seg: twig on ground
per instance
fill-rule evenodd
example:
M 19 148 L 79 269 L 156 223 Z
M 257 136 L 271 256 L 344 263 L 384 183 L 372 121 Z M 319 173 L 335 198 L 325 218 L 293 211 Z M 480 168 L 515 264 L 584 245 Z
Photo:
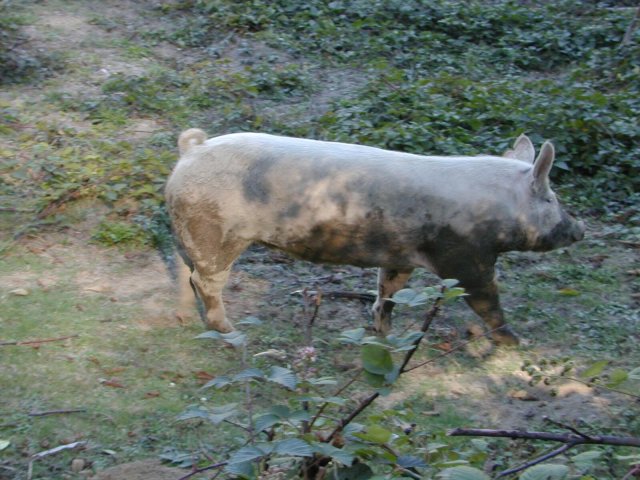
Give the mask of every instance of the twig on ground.
M 559 422 L 556 421 L 546 416 L 543 419 L 543 420 L 553 425 L 570 431 L 575 434 L 587 439 L 591 440 L 592 437 L 579 431 L 579 430 L 569 425 Z
M 222 462 L 221 462 L 194 470 L 188 474 L 179 478 L 178 480 L 186 480 L 192 477 L 193 476 L 201 473 L 207 471 L 220 468 L 225 466 L 229 463 L 226 461 Z
M 369 302 L 373 303 L 376 297 L 374 294 L 368 293 L 357 292 L 349 291 L 322 291 L 308 290 L 297 290 L 293 292 L 297 294 L 302 293 L 311 296 L 321 293 L 323 297 L 335 299 L 340 298 L 358 300 L 365 302 Z
M 313 293 L 305 289 L 303 292 L 303 311 L 306 317 L 307 315 L 307 305 L 313 302 L 314 308 L 312 313 L 305 325 L 305 346 L 308 348 L 313 348 L 313 327 L 318 314 L 322 299 L 322 291 L 318 290 Z M 310 433 L 312 423 L 308 421 L 303 421 L 301 425 L 301 433 L 305 434 Z M 302 401 L 302 409 L 308 413 L 310 406 L 308 401 Z M 302 389 L 302 393 L 306 395 L 309 391 L 308 387 L 304 386 Z
M 359 300 L 365 302 L 369 302 L 373 303 L 375 300 L 375 295 L 370 293 L 365 293 L 345 291 L 335 291 L 331 292 L 325 292 L 323 296 L 330 298 L 339 298 Z
M 587 444 L 640 447 L 640 437 L 622 437 L 598 435 L 587 436 L 580 432 L 564 433 L 535 432 L 511 430 L 472 429 L 458 428 L 448 432 L 448 436 L 475 436 L 496 437 L 520 439 L 552 441 L 564 443 L 563 446 L 545 454 L 517 467 L 503 471 L 495 478 L 500 478 L 518 472 L 561 454 L 578 445 Z
M 640 20 L 640 7 L 638 7 L 632 20 L 628 26 L 622 41 L 619 47 L 627 46 L 631 42 L 639 20 Z
M 37 453 L 31 456 L 31 458 L 28 463 L 27 480 L 31 480 L 33 476 L 33 462 L 38 459 L 61 452 L 62 451 L 76 448 L 85 446 L 88 443 L 85 441 L 79 441 L 68 444 L 63 445 Z
M 620 480 L 629 480 L 633 477 L 636 477 L 640 475 L 640 464 L 636 464 L 638 465 L 633 465 L 630 471 L 626 473 L 624 477 Z
M 31 209 L 12 207 L 0 207 L 0 212 L 4 212 L 23 213 L 30 213 L 34 211 Z
M 562 445 L 562 446 L 534 459 L 516 467 L 509 469 L 505 470 L 498 474 L 497 478 L 501 478 L 513 474 L 517 473 L 533 466 L 541 463 L 549 459 L 559 455 L 565 452 L 577 444 L 573 442 Z
M 60 414 L 83 413 L 87 411 L 85 408 L 80 408 L 76 409 L 68 409 L 54 410 L 38 412 L 31 412 L 27 415 L 33 417 L 38 417 L 52 415 Z
M 61 337 L 42 339 L 31 340 L 21 341 L 8 341 L 0 342 L 0 346 L 9 346 L 13 345 L 14 346 L 31 345 L 52 342 L 66 340 L 71 338 L 75 338 L 80 336 L 77 334 L 73 334 L 75 335 L 70 335 Z

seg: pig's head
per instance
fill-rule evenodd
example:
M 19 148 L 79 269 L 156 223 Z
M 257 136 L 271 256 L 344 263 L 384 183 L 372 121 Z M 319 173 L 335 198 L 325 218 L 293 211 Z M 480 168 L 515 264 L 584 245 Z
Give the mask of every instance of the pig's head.
M 532 168 L 528 171 L 524 188 L 524 201 L 521 205 L 522 210 L 518 215 L 518 220 L 526 238 L 526 250 L 545 251 L 569 245 L 584 238 L 585 225 L 568 214 L 563 208 L 550 187 L 549 180 L 549 173 L 553 165 L 555 154 L 553 145 L 548 141 L 544 143 L 537 158 L 532 144 L 528 137 L 521 135 L 516 141 L 513 149 L 506 152 L 504 156 L 528 162 L 533 164 Z

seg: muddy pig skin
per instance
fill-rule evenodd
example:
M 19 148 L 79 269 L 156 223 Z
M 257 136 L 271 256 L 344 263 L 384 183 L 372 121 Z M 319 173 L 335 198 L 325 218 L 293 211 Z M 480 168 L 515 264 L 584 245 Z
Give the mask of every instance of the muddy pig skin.
M 375 329 L 384 334 L 390 330 L 393 302 L 385 300 L 404 287 L 414 267 L 427 268 L 443 278 L 456 278 L 467 291 L 466 301 L 492 331 L 494 341 L 501 344 L 518 344 L 518 339 L 505 324 L 493 268 L 499 253 L 514 250 L 544 251 L 568 245 L 583 238 L 584 225 L 564 212 L 547 180 L 555 157 L 553 145 L 546 141 L 536 158 L 531 140 L 522 134 L 504 156 L 446 157 L 414 155 L 357 145 L 283 137 L 256 133 L 238 133 L 207 139 L 202 129 L 189 129 L 179 136 L 180 158 L 166 186 L 166 200 L 182 255 L 191 270 L 191 282 L 205 306 L 207 327 L 225 333 L 234 328 L 226 316 L 221 294 L 235 259 L 252 243 L 259 243 L 313 262 L 379 267 L 377 299 L 373 307 Z

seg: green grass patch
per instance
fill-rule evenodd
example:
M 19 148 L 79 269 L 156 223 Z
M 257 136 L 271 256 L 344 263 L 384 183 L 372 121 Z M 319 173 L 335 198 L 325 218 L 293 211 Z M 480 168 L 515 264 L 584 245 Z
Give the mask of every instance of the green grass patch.
M 542 255 L 508 255 L 500 264 L 501 287 L 509 321 L 530 343 L 507 354 L 465 348 L 403 380 L 389 398 L 357 421 L 395 433 L 399 450 L 418 455 L 430 465 L 429 476 L 455 461 L 481 468 L 489 461 L 507 468 L 543 451 L 543 445 L 447 438 L 444 432 L 454 426 L 515 424 L 548 429 L 537 412 L 570 416 L 580 410 L 588 419 L 588 432 L 639 435 L 636 404 L 608 396 L 592 418 L 582 404 L 602 394 L 590 389 L 558 400 L 549 393 L 566 382 L 560 377 L 531 387 L 519 364 L 563 366 L 568 355 L 577 375 L 597 359 L 610 362 L 598 381 L 604 386 L 620 369 L 628 371 L 638 366 L 637 276 L 630 272 L 638 236 L 637 181 L 638 157 L 638 36 L 624 48 L 618 46 L 634 9 L 565 1 L 523 6 L 522 2 L 394 1 L 321 2 L 200 0 L 162 5 L 149 20 L 165 22 L 131 37 L 128 20 L 93 12 L 87 23 L 100 29 L 81 49 L 65 52 L 66 72 L 23 90 L 14 85 L 0 103 L 0 183 L 2 245 L 0 307 L 2 341 L 23 341 L 70 336 L 67 340 L 0 347 L 0 439 L 9 441 L 0 458 L 21 475 L 31 454 L 72 441 L 88 440 L 86 456 L 96 469 L 164 452 L 171 458 L 201 465 L 226 456 L 246 441 L 246 432 L 226 424 L 215 425 L 198 418 L 176 423 L 176 417 L 195 404 L 203 409 L 246 400 L 244 390 L 200 388 L 207 379 L 239 371 L 240 353 L 193 337 L 203 331 L 199 325 L 183 327 L 166 319 L 154 324 L 144 306 L 150 294 L 131 293 L 120 297 L 77 280 L 97 259 L 78 248 L 77 229 L 83 229 L 93 256 L 110 258 L 107 274 L 115 282 L 135 279 L 138 249 L 153 245 L 174 254 L 161 190 L 177 155 L 175 141 L 180 129 L 198 126 L 212 135 L 249 130 L 362 143 L 418 153 L 449 154 L 500 153 L 524 130 L 539 144 L 546 137 L 556 141 L 559 191 L 578 210 L 608 222 L 590 221 L 594 236 L 569 250 Z M 264 324 L 251 330 L 249 365 L 267 370 L 270 361 L 252 354 L 279 349 L 288 355 L 281 367 L 290 368 L 304 339 L 302 301 L 289 292 L 332 274 L 265 256 L 241 265 L 243 275 L 228 294 L 238 311 L 260 315 Z M 364 307 L 324 299 L 313 342 L 318 352 L 313 375 L 346 378 L 359 365 L 359 352 L 335 341 L 338 332 L 367 323 Z M 461 305 L 447 308 L 416 362 L 437 356 L 464 338 L 469 309 Z M 568 459 L 573 474 L 605 479 L 624 477 L 629 463 L 615 457 L 631 451 L 602 449 L 604 457 L 585 474 Z M 253 386 L 256 412 L 280 405 L 300 406 L 294 395 L 266 382 Z M 68 452 L 35 462 L 34 479 L 72 477 L 68 465 L 78 452 Z M 363 381 L 344 394 L 346 404 L 320 423 L 328 428 L 371 387 Z M 397 308 L 396 329 L 415 328 L 423 313 Z M 101 72 L 103 57 L 135 66 L 125 73 Z M 170 40 L 184 57 L 168 60 L 154 49 Z M 84 407 L 85 412 L 32 418 L 30 412 Z M 41 17 L 35 2 L 33 16 L 7 17 L 11 30 Z M 336 288 L 362 290 L 364 276 L 348 275 Z M 540 399 L 530 404 L 510 394 L 528 387 Z M 170 312 L 176 303 L 167 291 L 158 309 Z M 433 277 L 417 273 L 413 286 L 433 283 Z M 49 251 L 37 242 L 55 242 L 63 252 Z M 154 123 L 153 133 L 136 130 L 144 122 Z M 638 386 L 629 378 L 618 387 L 628 391 Z M 328 395 L 336 389 L 325 385 L 318 390 Z M 26 296 L 10 291 L 24 287 Z

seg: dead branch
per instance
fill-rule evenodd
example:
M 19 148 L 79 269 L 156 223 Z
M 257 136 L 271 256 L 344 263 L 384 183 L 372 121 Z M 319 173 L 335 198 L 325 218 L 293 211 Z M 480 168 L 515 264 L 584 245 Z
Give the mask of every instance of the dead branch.
M 564 443 L 579 442 L 575 444 L 597 444 L 617 446 L 628 446 L 640 448 L 640 437 L 623 437 L 600 435 L 589 435 L 570 433 L 554 433 L 546 432 L 511 430 L 474 429 L 457 428 L 448 432 L 448 436 L 476 436 L 497 437 L 534 440 L 554 441 Z
M 473 429 L 457 428 L 448 432 L 448 436 L 473 436 L 496 437 L 518 439 L 551 441 L 563 443 L 564 445 L 543 455 L 521 465 L 501 472 L 496 478 L 500 478 L 520 471 L 559 455 L 578 445 L 593 444 L 619 446 L 628 446 L 640 448 L 640 437 L 621 437 L 601 435 L 587 435 L 572 428 L 570 433 L 531 432 L 527 431 L 509 430 Z
M 365 302 L 369 302 L 373 303 L 376 297 L 374 294 L 368 293 L 364 293 L 344 291 L 335 291 L 331 292 L 327 292 L 323 295 L 330 298 L 339 298 L 359 300 Z
M 85 441 L 80 441 L 67 444 L 63 445 L 37 453 L 31 456 L 31 458 L 28 464 L 27 480 L 31 480 L 33 475 L 33 462 L 38 459 L 43 458 L 47 456 L 55 454 L 65 450 L 74 449 L 79 447 L 83 447 L 88 443 Z
M 2 206 L 1 208 L 0 206 L 0 212 L 24 213 L 32 213 L 33 211 L 32 209 L 13 207 L 6 207 Z
M 50 455 L 58 453 L 65 450 L 78 448 L 79 447 L 84 446 L 88 443 L 85 441 L 74 442 L 69 444 L 61 445 L 57 447 L 40 452 L 31 456 L 32 460 L 43 458 Z
M 346 299 L 359 300 L 363 302 L 368 302 L 373 303 L 377 297 L 374 294 L 349 291 L 324 291 L 306 290 L 302 292 L 298 290 L 298 291 L 292 293 L 305 293 L 310 296 L 314 296 L 321 293 L 323 297 L 334 299 L 340 299 L 338 298 Z
M 73 335 L 71 335 L 60 337 L 41 339 L 22 341 L 10 341 L 0 342 L 0 346 L 8 346 L 15 345 L 13 346 L 31 345 L 35 345 L 43 343 L 53 342 L 58 341 L 67 340 L 67 339 L 79 337 L 78 333 Z
M 575 434 L 587 439 L 591 439 L 591 436 L 587 435 L 575 428 L 569 425 L 554 420 L 546 416 L 543 419 L 543 420 L 557 427 L 566 429 L 567 430 Z
M 637 477 L 640 473 L 640 464 L 635 464 L 637 465 L 632 466 L 631 470 L 625 474 L 625 476 L 620 480 L 629 480 L 633 477 Z
M 225 461 L 226 462 L 221 462 L 194 470 L 188 474 L 179 478 L 178 480 L 186 480 L 200 473 L 211 470 L 220 468 L 225 466 L 229 463 Z

